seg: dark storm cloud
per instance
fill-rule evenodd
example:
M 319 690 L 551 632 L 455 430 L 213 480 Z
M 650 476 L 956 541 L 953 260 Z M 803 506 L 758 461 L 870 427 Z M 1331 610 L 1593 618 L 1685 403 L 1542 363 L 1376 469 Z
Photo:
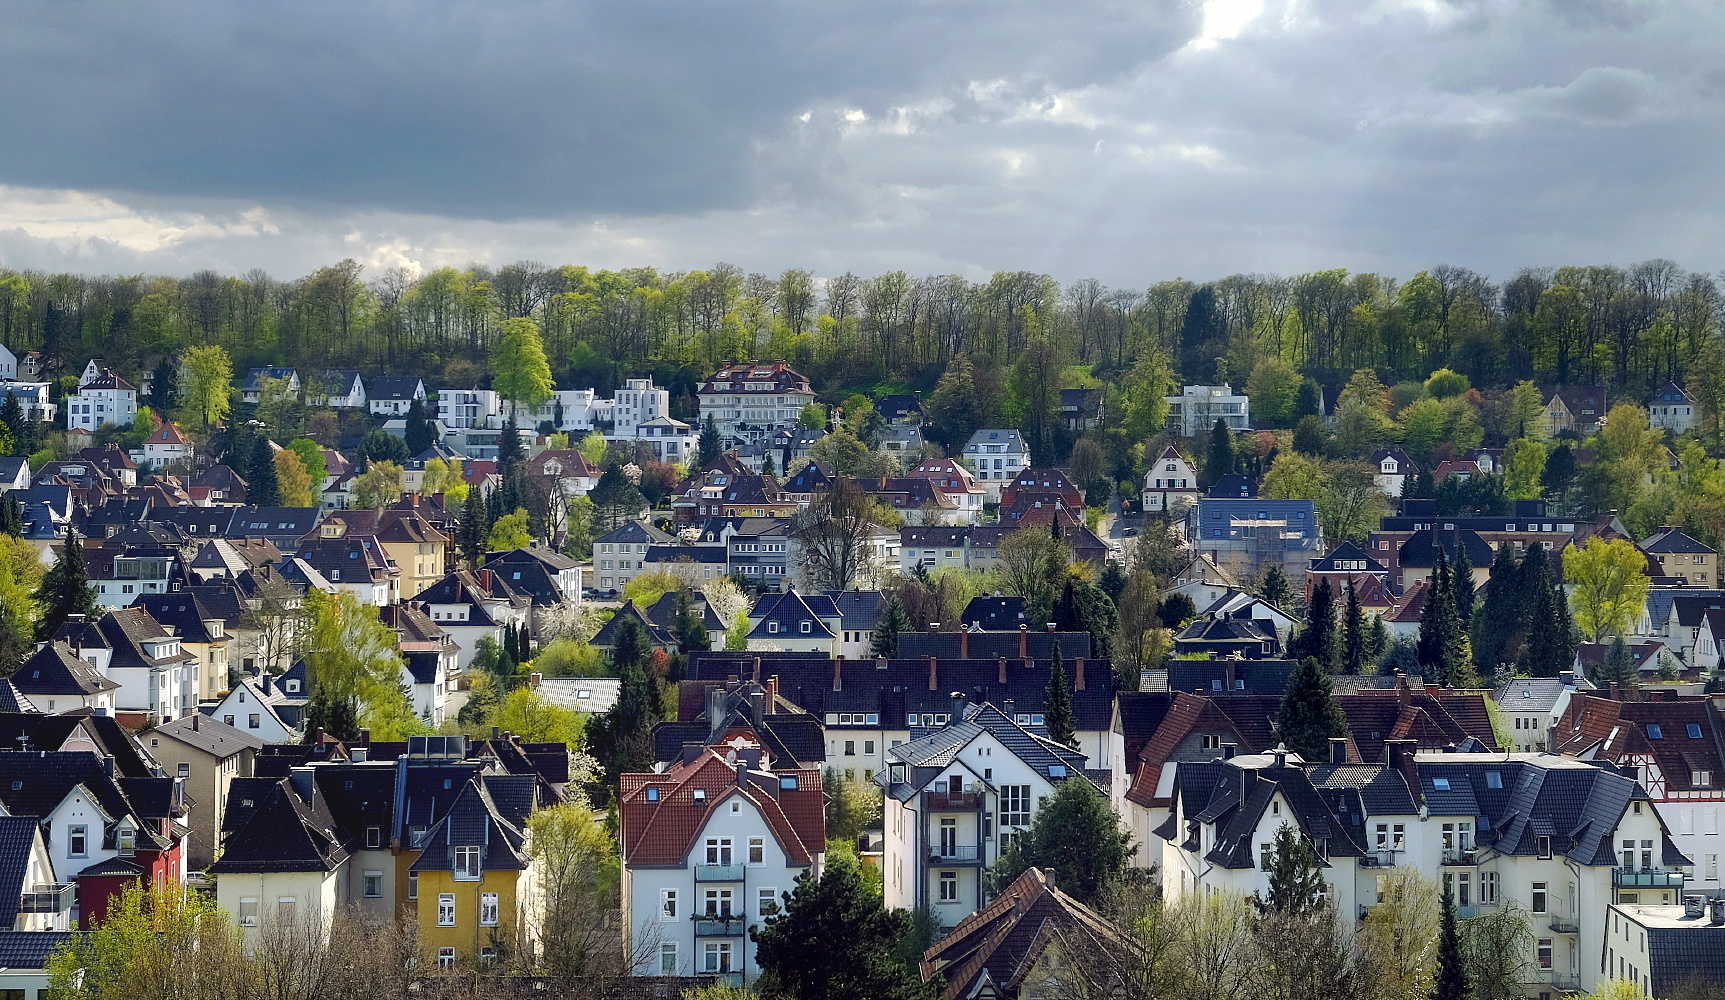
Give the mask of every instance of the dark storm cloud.
M 338 2 L 133 2 L 34 0 L 9 7 L 0 62 L 0 178 L 11 184 L 269 200 L 486 217 L 530 217 L 576 213 L 670 213 L 741 207 L 753 199 L 753 142 L 814 101 L 884 106 L 946 79 L 1027 71 L 1062 84 L 1117 70 L 1182 44 L 1196 15 L 1182 4 L 941 2 L 762 3 Z

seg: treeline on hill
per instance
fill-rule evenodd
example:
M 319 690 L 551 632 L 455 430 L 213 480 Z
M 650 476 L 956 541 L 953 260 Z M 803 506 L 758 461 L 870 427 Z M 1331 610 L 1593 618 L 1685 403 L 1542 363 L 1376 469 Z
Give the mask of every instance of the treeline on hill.
M 184 278 L 0 272 L 0 340 L 15 350 L 39 349 L 72 365 L 99 354 L 123 374 L 140 374 L 149 360 L 195 344 L 223 345 L 240 366 L 267 364 L 401 370 L 459 383 L 486 379 L 484 360 L 510 317 L 533 317 L 542 329 L 559 383 L 610 390 L 626 374 L 654 369 L 684 392 L 722 359 L 785 357 L 829 390 L 900 383 L 927 386 L 954 357 L 967 354 L 982 371 L 1007 372 L 1040 340 L 1061 364 L 1091 366 L 1099 377 L 1119 376 L 1154 347 L 1188 383 L 1245 382 L 1260 364 L 1275 357 L 1330 385 L 1360 368 L 1375 368 L 1388 383 L 1448 367 L 1482 387 L 1522 381 L 1605 385 L 1636 396 L 1685 375 L 1714 341 L 1720 293 L 1713 277 L 1658 259 L 1634 265 L 1525 268 L 1500 285 L 1466 269 L 1441 264 L 1406 280 L 1336 269 L 1289 277 L 1237 275 L 1205 284 L 1175 279 L 1140 288 L 1109 288 L 1091 278 L 1062 285 L 1049 275 L 1004 271 L 981 283 L 952 275 L 816 278 L 800 268 L 772 277 L 720 263 L 705 271 L 662 273 L 653 268 L 601 271 L 523 261 L 501 267 L 441 268 L 419 277 L 400 268 L 368 275 L 354 260 L 284 282 L 255 269 L 240 278 L 205 270 Z

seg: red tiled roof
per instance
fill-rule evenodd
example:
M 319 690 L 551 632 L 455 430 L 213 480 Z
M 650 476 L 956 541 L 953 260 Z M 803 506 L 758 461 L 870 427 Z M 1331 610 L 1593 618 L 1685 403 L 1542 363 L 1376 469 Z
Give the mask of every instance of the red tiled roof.
M 711 747 L 691 763 L 675 766 L 664 774 L 622 774 L 620 815 L 625 863 L 641 867 L 684 864 L 699 834 L 720 805 L 739 795 L 759 809 L 792 864 L 811 865 L 815 855 L 824 851 L 824 797 L 819 769 L 789 770 L 770 773 L 746 772 L 741 782 L 736 768 Z M 782 789 L 780 778 L 791 775 L 798 777 L 796 789 Z M 658 788 L 658 801 L 647 801 L 647 788 Z M 696 804 L 695 790 L 704 791 L 705 805 Z

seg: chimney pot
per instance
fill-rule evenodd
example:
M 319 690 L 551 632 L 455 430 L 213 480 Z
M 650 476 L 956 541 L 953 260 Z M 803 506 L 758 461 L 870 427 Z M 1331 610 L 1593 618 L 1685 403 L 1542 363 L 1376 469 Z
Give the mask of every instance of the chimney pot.
M 931 621 L 927 623 L 927 631 L 930 633 L 939 633 L 941 623 L 937 621 Z
M 532 672 L 529 676 L 530 687 L 536 688 L 540 686 L 544 675 L 540 672 Z
M 1049 633 L 1055 632 L 1057 628 L 1057 622 L 1047 622 L 1045 625 L 1045 631 Z
M 843 659 L 834 659 L 833 665 L 832 690 L 836 692 L 843 690 L 842 672 L 843 664 Z M 884 667 L 884 660 L 879 664 Z

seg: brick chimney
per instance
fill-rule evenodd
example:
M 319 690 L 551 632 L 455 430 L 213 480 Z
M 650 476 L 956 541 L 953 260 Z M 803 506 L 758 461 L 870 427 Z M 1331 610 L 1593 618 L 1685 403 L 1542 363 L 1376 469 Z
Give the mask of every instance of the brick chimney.
M 1007 682 L 1007 661 L 1005 657 L 997 657 L 998 675 L 998 683 L 1004 686 Z
M 1086 690 L 1085 666 L 1085 661 L 1083 657 L 1077 657 L 1074 661 L 1075 665 L 1074 682 L 1076 692 Z
M 960 631 L 960 659 L 968 659 L 968 638 L 969 632 L 961 624 Z
M 1019 650 L 1018 654 L 1020 658 L 1024 658 L 1028 656 L 1028 626 L 1021 623 L 1019 627 Z
M 761 658 L 757 656 L 753 658 L 752 667 L 752 682 L 759 684 L 761 680 Z M 837 658 L 842 661 L 842 655 Z
M 493 574 L 491 569 L 480 569 L 479 574 L 481 588 L 489 595 L 492 593 Z
M 832 690 L 838 692 L 843 690 L 842 670 L 843 664 L 842 658 L 833 660 Z
M 938 690 L 938 681 L 937 660 L 935 656 L 931 655 L 927 656 L 928 666 L 928 690 L 933 691 Z

